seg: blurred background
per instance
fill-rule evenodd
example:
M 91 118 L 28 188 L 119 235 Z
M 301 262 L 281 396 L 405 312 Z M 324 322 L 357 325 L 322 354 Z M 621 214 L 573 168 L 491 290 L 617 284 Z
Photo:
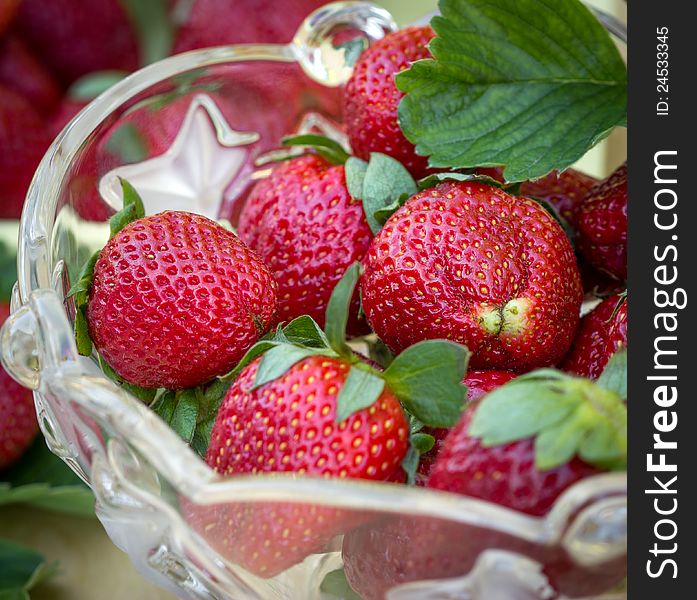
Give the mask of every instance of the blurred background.
M 15 279 L 17 227 L 27 187 L 37 165 L 53 138 L 89 101 L 131 71 L 168 55 L 197 48 L 221 44 L 259 42 L 273 43 L 289 41 L 298 25 L 309 12 L 324 4 L 326 0 L 0 0 L 0 322 L 7 313 L 11 286 Z M 6 595 L 5 589 L 19 590 L 36 600 L 164 599 L 173 597 L 152 587 L 139 577 L 126 556 L 110 543 L 92 512 L 92 496 L 85 486 L 58 460 L 49 453 L 39 436 L 19 459 L 3 463 L 3 447 L 0 443 L 0 600 L 27 596 Z M 618 130 L 577 165 L 580 170 L 599 177 L 606 175 L 626 158 L 626 130 Z M 436 9 L 437 0 L 378 0 L 402 25 L 421 20 Z M 7 406 L 20 400 L 30 405 L 27 394 L 0 372 L 0 429 L 13 421 Z M 621 0 L 591 0 L 593 4 L 626 21 L 627 4 Z

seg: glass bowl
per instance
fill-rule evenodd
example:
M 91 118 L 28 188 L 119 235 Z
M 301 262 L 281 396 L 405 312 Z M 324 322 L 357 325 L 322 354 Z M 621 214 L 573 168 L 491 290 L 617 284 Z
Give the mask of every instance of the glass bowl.
M 565 492 L 545 518 L 532 517 L 480 501 L 445 493 L 390 484 L 269 475 L 220 478 L 152 410 L 108 379 L 92 359 L 78 356 L 73 336 L 74 303 L 65 297 L 84 260 L 109 237 L 107 219 L 121 203 L 117 176 L 124 175 L 140 189 L 148 214 L 167 208 L 186 209 L 234 222 L 251 184 L 266 175 L 282 134 L 318 130 L 341 140 L 340 87 L 350 74 L 343 43 L 362 36 L 369 44 L 397 27 L 388 12 L 363 1 L 330 4 L 309 16 L 289 45 L 243 45 L 200 50 L 169 58 L 133 74 L 91 103 L 59 135 L 44 158 L 31 185 L 21 224 L 18 258 L 19 280 L 13 294 L 12 313 L 2 330 L 2 360 L 9 373 L 34 391 L 41 428 L 49 447 L 89 484 L 96 498 L 96 513 L 114 543 L 126 552 L 144 577 L 184 598 L 277 598 L 302 600 L 350 597 L 340 590 L 343 546 L 348 575 L 371 582 L 360 589 L 365 599 L 533 599 L 600 596 L 618 584 L 626 573 L 626 475 L 615 473 L 584 480 Z

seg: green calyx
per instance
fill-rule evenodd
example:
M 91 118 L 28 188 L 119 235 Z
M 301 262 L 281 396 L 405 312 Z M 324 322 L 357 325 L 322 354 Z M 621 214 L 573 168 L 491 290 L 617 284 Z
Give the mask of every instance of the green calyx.
M 350 155 L 338 142 L 328 137 L 317 134 L 298 134 L 300 135 L 288 136 L 282 139 L 283 146 L 299 146 L 305 148 L 312 149 L 319 155 L 332 164 L 337 165 L 342 165 L 346 163 Z
M 220 391 L 222 395 L 247 365 L 257 358 L 261 358 L 251 390 L 255 389 L 280 377 L 301 360 L 313 356 L 324 356 L 341 359 L 351 364 L 349 373 L 337 397 L 337 423 L 354 413 L 373 405 L 386 388 L 392 391 L 408 413 L 427 425 L 437 427 L 449 427 L 456 423 L 463 411 L 467 388 L 463 383 L 469 352 L 462 346 L 446 340 L 431 340 L 415 344 L 393 359 L 386 371 L 377 371 L 352 350 L 346 342 L 346 326 L 351 303 L 360 274 L 360 264 L 353 263 L 334 289 L 326 310 L 326 323 L 324 332 L 310 316 L 302 316 L 269 334 L 250 349 L 233 371 L 222 377 Z
M 575 456 L 590 464 L 603 469 L 618 470 L 627 469 L 627 412 L 622 396 L 615 391 L 585 378 L 574 377 L 552 369 L 542 369 L 519 377 L 489 393 L 477 408 L 468 434 L 480 438 L 483 446 L 489 447 L 534 437 L 536 467 L 541 470 L 548 470 L 567 463 Z

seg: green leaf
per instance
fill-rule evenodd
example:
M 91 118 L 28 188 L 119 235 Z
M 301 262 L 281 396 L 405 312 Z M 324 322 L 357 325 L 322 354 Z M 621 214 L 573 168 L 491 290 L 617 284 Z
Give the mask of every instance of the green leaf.
M 420 191 L 431 188 L 445 181 L 471 181 L 488 185 L 502 189 L 509 189 L 510 185 L 503 184 L 490 176 L 473 173 L 468 173 L 456 171 L 450 171 L 431 174 L 419 180 L 417 184 Z
M 454 425 L 461 415 L 465 401 L 467 389 L 462 382 L 466 372 L 469 353 L 465 347 L 450 341 L 440 340 L 428 340 L 412 345 L 397 356 L 383 374 L 388 387 L 396 394 L 408 412 L 424 424 L 434 427 L 449 427 Z
M 88 324 L 86 314 L 86 306 L 84 304 L 77 309 L 75 316 L 74 330 L 77 349 L 79 354 L 82 356 L 91 356 L 93 348 L 93 345 L 89 333 Z
M 571 376 L 548 368 L 519 377 L 487 394 L 477 408 L 469 431 L 470 435 L 480 438 L 483 446 L 489 447 L 529 438 L 535 439 L 535 465 L 540 470 L 551 469 L 566 463 L 577 455 L 590 464 L 607 469 L 626 469 L 627 451 L 627 417 L 626 408 L 620 396 L 587 379 Z
M 326 574 L 320 586 L 321 592 L 337 600 L 361 600 L 360 596 L 354 592 L 348 583 L 343 569 L 339 569 Z
M 337 412 L 335 420 L 339 424 L 354 413 L 369 407 L 376 402 L 384 390 L 385 382 L 380 376 L 371 369 L 352 365 L 337 398 Z
M 175 392 L 170 390 L 168 390 L 157 396 L 150 408 L 168 424 L 170 424 L 173 416 L 176 405 Z
M 378 338 L 374 340 L 367 340 L 369 358 L 378 364 L 384 369 L 388 367 L 394 361 L 394 355 L 384 343 Z
M 404 458 L 401 465 L 407 476 L 407 485 L 415 485 L 416 481 L 416 476 L 421 459 L 421 455 L 432 449 L 435 443 L 435 439 L 431 434 L 417 433 L 413 433 L 410 438 L 410 445 Z
M 0 301 L 10 302 L 12 290 L 14 284 L 17 280 L 16 232 L 13 232 L 13 236 L 11 242 L 0 239 Z
M 88 260 L 83 266 L 80 272 L 78 280 L 71 288 L 66 296 L 67 298 L 74 297 L 76 306 L 81 306 L 86 303 L 88 291 L 93 279 L 94 269 L 97 261 L 102 250 L 97 250 L 92 254 Z
M 199 423 L 196 427 L 193 438 L 191 442 L 191 447 L 203 458 L 205 458 L 210 441 L 213 427 L 216 419 L 216 414 Z
M 627 399 L 627 350 L 626 347 L 619 350 L 611 357 L 596 383 L 602 387 L 615 392 L 623 399 Z
M 418 154 L 430 156 L 430 165 L 434 167 L 465 168 L 504 165 L 506 181 L 522 181 L 542 177 L 554 169 L 563 170 L 576 161 L 615 127 L 626 123 L 627 83 L 626 68 L 618 51 L 608 34 L 590 11 L 577 0 L 440 0 L 440 15 L 430 21 L 437 35 L 429 46 L 433 59 L 417 61 L 407 70 L 397 75 L 397 85 L 406 95 L 399 105 L 399 120 L 406 137 L 415 144 Z
M 5 539 L 0 539 L 0 599 L 5 600 L 30 600 L 29 591 L 57 572 L 57 564 L 47 564 L 42 555 L 27 547 Z
M 110 220 L 110 234 L 112 238 L 122 229 L 131 222 L 144 217 L 145 213 L 143 204 L 139 194 L 129 182 L 120 177 L 123 195 L 123 206 L 122 210 L 113 215 Z
M 366 161 L 352 156 L 346 161 L 345 168 L 345 175 L 347 188 L 351 197 L 358 200 L 363 200 L 363 187 L 368 165 Z
M 337 354 L 345 358 L 353 358 L 353 353 L 346 343 L 346 330 L 351 302 L 360 274 L 360 264 L 356 262 L 350 265 L 334 289 L 327 306 L 325 317 L 325 333 L 330 346 Z
M 282 143 L 287 146 L 304 146 L 312 148 L 321 156 L 331 163 L 337 165 L 343 165 L 348 159 L 350 155 L 339 143 L 325 136 L 314 134 L 303 134 L 299 135 L 284 137 Z
M 368 47 L 368 42 L 366 38 L 362 37 L 358 37 L 336 46 L 337 49 L 344 49 L 344 61 L 347 66 L 353 67 L 362 54 Z
M 382 153 L 372 153 L 365 174 L 361 198 L 368 223 L 373 233 L 377 234 L 383 226 L 376 218 L 375 213 L 381 210 L 381 218 L 386 207 L 390 207 L 412 196 L 418 191 L 416 183 L 404 166 L 393 158 Z
M 325 349 L 311 348 L 287 344 L 282 344 L 274 347 L 265 352 L 257 369 L 255 376 L 254 384 L 250 391 L 278 378 L 288 371 L 293 365 L 307 357 L 320 355 L 328 353 Z
M 12 504 L 24 504 L 48 510 L 70 514 L 76 516 L 90 517 L 94 515 L 94 498 L 90 489 L 69 468 L 63 461 L 49 451 L 42 436 L 38 436 L 34 442 L 17 463 L 7 470 L 3 471 L 1 476 L 4 481 L 0 485 L 0 506 Z
M 175 35 L 174 25 L 170 19 L 168 0 L 120 0 L 123 7 L 129 17 L 134 28 L 137 33 L 139 46 L 140 65 L 144 66 L 165 58 L 171 54 Z
M 198 389 L 187 389 L 179 391 L 175 394 L 175 407 L 170 421 L 170 425 L 175 432 L 184 440 L 189 444 L 193 438 L 198 420 L 199 408 Z
M 329 343 L 325 334 L 313 318 L 307 315 L 303 315 L 291 321 L 280 330 L 280 336 L 278 333 L 273 337 L 274 341 L 291 343 L 310 347 L 323 348 L 329 348 Z
M 126 77 L 128 73 L 124 71 L 114 70 L 104 70 L 90 73 L 76 80 L 70 87 L 67 94 L 71 100 L 89 102 Z
M 134 123 L 127 122 L 115 128 L 115 130 L 109 137 L 106 144 L 106 149 L 111 153 L 117 156 L 121 163 L 125 164 L 129 164 L 143 161 L 148 158 L 149 154 L 146 140 Z

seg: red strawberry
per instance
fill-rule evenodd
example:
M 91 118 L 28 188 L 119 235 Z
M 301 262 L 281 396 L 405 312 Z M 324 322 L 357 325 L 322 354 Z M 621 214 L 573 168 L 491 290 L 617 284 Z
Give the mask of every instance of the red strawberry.
M 50 142 L 46 132 L 43 120 L 27 100 L 15 92 L 0 85 L 0 218 L 19 218 L 28 186 L 39 163 Z
M 40 112 L 45 115 L 55 108 L 60 100 L 61 90 L 51 76 L 34 56 L 19 37 L 15 35 L 8 35 L 0 43 L 0 84 L 12 89 L 21 94 Z
M 186 11 L 180 11 L 174 15 L 179 21 L 174 51 L 178 53 L 194 49 L 212 46 L 243 43 L 283 43 L 290 42 L 306 16 L 327 2 L 327 0 L 285 0 L 281 11 L 276 0 L 193 0 L 187 3 Z
M 492 370 L 472 370 L 467 373 L 464 382 L 467 386 L 467 400 L 471 403 L 478 401 L 488 393 L 513 379 L 516 375 L 512 371 Z M 441 451 L 445 440 L 450 430 L 446 428 L 424 428 L 423 432 L 434 436 L 435 440 L 434 447 L 428 452 L 422 455 L 419 466 L 419 474 L 420 478 L 416 483 L 423 484 L 428 476 L 434 463 Z
M 622 280 L 626 279 L 627 271 L 627 167 L 625 162 L 607 179 L 596 185 L 585 197 L 576 212 L 577 243 L 579 251 L 589 263 L 598 269 Z
M 427 484 L 430 488 L 470 496 L 536 516 L 545 515 L 558 496 L 574 482 L 609 468 L 626 468 L 626 409 L 619 394 L 582 379 L 544 370 L 517 378 L 491 392 L 470 406 L 447 438 Z M 493 518 L 489 527 L 475 525 L 480 519 L 472 519 L 471 524 L 457 523 L 443 519 L 405 516 L 377 525 L 367 525 L 344 536 L 343 554 L 346 576 L 352 587 L 366 600 L 382 600 L 390 587 L 418 580 L 460 577 L 468 573 L 485 550 L 496 549 L 517 553 L 539 562 L 551 585 L 560 593 L 575 597 L 598 594 L 612 587 L 626 574 L 626 560 L 612 560 L 589 567 L 578 565 L 553 536 L 535 542 L 503 530 Z M 477 589 L 485 598 L 489 589 L 482 579 L 483 588 Z M 602 430 L 609 437 L 602 440 L 592 435 Z M 493 589 L 500 589 L 494 579 Z
M 38 432 L 38 426 L 33 401 L 33 396 L 31 391 L 23 387 L 13 379 L 0 364 L 0 471 L 15 462 L 29 446 Z M 0 326 L 9 314 L 9 307 L 3 302 L 0 306 Z
M 362 203 L 351 198 L 346 186 L 344 165 L 333 166 L 320 156 L 308 155 L 280 163 L 270 176 L 256 184 L 241 212 L 238 227 L 240 238 L 259 253 L 279 281 L 279 320 L 287 321 L 304 314 L 312 316 L 320 325 L 324 326 L 324 315 L 331 292 L 350 264 L 363 258 L 373 236 L 366 220 Z M 357 333 L 362 329 L 357 320 L 359 301 L 356 295 L 351 313 L 352 321 L 351 332 Z
M 404 136 L 399 126 L 397 110 L 403 94 L 396 86 L 394 79 L 395 75 L 409 67 L 412 62 L 430 57 L 427 45 L 435 34 L 429 26 L 411 27 L 389 34 L 374 44 L 364 52 L 355 65 L 352 76 L 346 85 L 344 95 L 344 117 L 351 147 L 357 156 L 367 160 L 372 152 L 384 153 L 398 160 L 417 178 L 426 174 L 428 170 L 428 158 L 415 154 L 415 148 Z
M 571 168 L 561 173 L 553 172 L 539 180 L 524 182 L 520 187 L 520 195 L 529 196 L 546 201 L 553 206 L 564 219 L 573 227 L 575 220 L 575 210 L 590 190 L 598 180 Z
M 459 424 L 454 428 L 446 440 L 427 482 L 427 487 L 479 498 L 539 517 L 547 512 L 561 492 L 580 479 L 598 473 L 597 469 L 576 458 L 554 469 L 542 471 L 535 468 L 535 455 L 533 439 L 529 438 L 494 447 L 483 447 L 480 439 L 468 434 L 478 403 L 469 406 Z
M 499 189 L 479 183 L 447 181 L 417 194 L 393 215 L 374 239 L 364 261 L 365 270 L 361 283 L 363 307 L 369 324 L 390 349 L 396 352 L 422 339 L 446 338 L 466 345 L 472 353 L 470 365 L 474 368 L 499 368 L 523 371 L 539 366 L 555 364 L 567 351 L 578 323 L 583 292 L 573 250 L 563 230 L 547 211 L 534 201 L 510 196 Z
M 225 396 L 213 427 L 206 462 L 220 474 L 229 476 L 248 473 L 289 472 L 323 477 L 358 478 L 378 481 L 391 479 L 399 470 L 408 446 L 409 428 L 399 401 L 386 387 L 373 404 L 354 413 L 337 424 L 337 400 L 352 367 L 348 360 L 319 356 L 311 356 L 297 362 L 279 377 L 255 388 L 255 379 L 260 363 L 258 358 L 245 368 Z M 192 512 L 194 526 L 204 531 L 209 542 L 227 558 L 240 564 L 255 574 L 270 577 L 301 561 L 308 554 L 321 551 L 332 537 L 365 521 L 366 517 L 355 512 L 294 503 L 252 504 L 240 503 L 213 507 Z
M 113 369 L 129 383 L 148 388 L 182 389 L 196 386 L 230 370 L 271 323 L 276 307 L 276 284 L 270 272 L 255 253 L 248 248 L 231 232 L 205 217 L 182 212 L 169 211 L 139 219 L 125 226 L 103 248 L 96 263 L 87 308 L 87 318 L 90 336 L 100 354 Z
M 582 319 L 575 339 L 569 352 L 561 366 L 565 371 L 596 380 L 602 373 L 610 358 L 620 349 L 627 345 L 627 305 L 626 294 L 616 294 L 606 299 Z
M 134 30 L 119 0 L 26 0 L 22 0 L 19 10 L 17 25 L 23 35 L 45 64 L 58 74 L 64 83 L 68 83 L 80 76 L 91 72 L 109 69 L 132 71 L 136 69 L 139 61 L 138 48 Z
M 10 24 L 14 19 L 21 0 L 0 0 L 0 37 L 4 34 Z

